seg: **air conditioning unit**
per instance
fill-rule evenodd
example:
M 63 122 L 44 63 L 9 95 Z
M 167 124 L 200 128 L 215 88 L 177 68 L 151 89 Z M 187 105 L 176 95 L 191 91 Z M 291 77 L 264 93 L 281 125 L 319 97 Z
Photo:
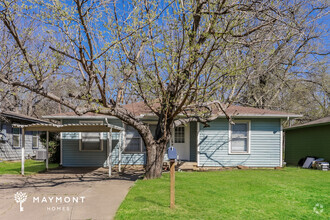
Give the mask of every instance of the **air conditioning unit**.
M 47 154 L 46 150 L 38 150 L 36 153 L 36 159 L 39 160 L 45 160 L 47 158 Z

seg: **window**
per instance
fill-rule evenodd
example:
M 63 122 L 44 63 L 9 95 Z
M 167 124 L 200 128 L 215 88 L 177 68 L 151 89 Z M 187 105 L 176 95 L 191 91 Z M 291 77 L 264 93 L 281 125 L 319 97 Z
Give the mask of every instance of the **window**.
M 142 153 L 143 151 L 143 149 L 141 149 L 142 144 L 141 141 L 142 141 L 141 138 L 127 138 L 126 141 L 126 146 L 124 152 L 127 153 Z
M 250 152 L 250 148 L 249 144 L 250 140 L 250 122 L 248 121 L 238 121 L 234 123 L 236 124 L 230 125 L 230 134 L 229 153 L 236 154 L 249 154 Z
M 80 133 L 79 134 L 80 138 L 79 145 L 79 150 L 82 151 L 103 151 L 103 141 L 102 139 L 103 133 L 97 132 L 82 132 Z M 103 124 L 103 121 L 80 121 L 81 124 Z
M 33 131 L 32 134 L 32 148 L 38 148 L 39 147 L 39 143 L 38 145 L 39 141 L 39 136 L 38 131 Z
M 185 127 L 181 126 L 179 127 L 175 127 L 174 138 L 174 143 L 185 143 Z
M 12 128 L 12 146 L 15 148 L 20 148 L 20 128 Z
M 126 126 L 126 145 L 123 153 L 144 153 L 145 151 L 145 146 L 141 137 L 137 131 L 132 127 L 130 126 Z
M 102 151 L 103 149 L 103 142 L 101 139 L 101 134 L 103 133 L 95 132 L 81 132 L 80 137 L 81 135 L 80 142 L 80 146 L 79 144 L 80 151 Z

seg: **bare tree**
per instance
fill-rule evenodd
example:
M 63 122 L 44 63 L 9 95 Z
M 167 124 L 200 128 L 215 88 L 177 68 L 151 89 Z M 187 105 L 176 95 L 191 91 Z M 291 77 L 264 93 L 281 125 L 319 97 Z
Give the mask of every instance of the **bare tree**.
M 274 62 L 270 59 L 258 60 L 246 55 L 260 49 L 264 43 L 278 44 L 294 32 L 303 35 L 305 27 L 299 25 L 301 17 L 295 15 L 309 11 L 313 14 L 306 17 L 308 19 L 323 10 L 325 6 L 318 2 L 301 1 L 297 4 L 291 1 L 204 0 L 190 1 L 99 1 L 75 0 L 72 4 L 59 1 L 47 1 L 25 4 L 19 1 L 1 1 L 0 18 L 11 37 L 8 45 L 15 45 L 17 52 L 16 58 L 23 61 L 17 63 L 24 71 L 12 72 L 10 67 L 2 68 L 0 80 L 8 85 L 22 87 L 63 105 L 79 114 L 94 112 L 115 116 L 136 129 L 140 134 L 146 146 L 147 157 L 146 178 L 160 178 L 164 155 L 173 127 L 195 121 L 205 124 L 222 114 L 226 114 L 226 108 L 234 102 L 247 82 L 258 76 L 252 69 L 262 62 Z M 156 133 L 153 135 L 147 124 L 121 104 L 128 103 L 133 99 L 141 100 L 158 119 Z M 50 90 L 47 83 L 50 77 L 66 80 L 70 79 L 79 89 L 58 95 Z M 17 73 L 24 73 L 24 77 L 17 77 Z
M 294 29 L 290 29 L 290 34 L 275 44 L 271 42 L 262 44 L 259 49 L 252 51 L 248 55 L 258 60 L 252 67 L 251 71 L 256 75 L 253 80 L 249 81 L 246 88 L 242 92 L 239 99 L 235 102 L 245 105 L 261 108 L 268 108 L 280 110 L 293 110 L 287 107 L 294 105 L 295 102 L 283 102 L 282 98 L 291 94 L 296 93 L 292 91 L 299 85 L 300 89 L 304 88 L 307 90 L 311 87 L 311 83 L 318 87 L 318 91 L 323 89 L 323 95 L 327 93 L 325 87 L 325 81 L 320 79 L 324 72 L 328 69 L 327 58 L 329 54 L 329 49 L 323 46 L 328 33 L 327 27 L 323 26 L 319 20 L 315 19 L 304 19 L 312 11 L 300 9 L 302 13 L 292 12 L 296 17 L 301 17 L 298 21 L 303 33 Z M 325 11 L 327 7 L 325 6 L 322 8 L 317 9 Z M 310 95 L 303 99 L 314 98 Z

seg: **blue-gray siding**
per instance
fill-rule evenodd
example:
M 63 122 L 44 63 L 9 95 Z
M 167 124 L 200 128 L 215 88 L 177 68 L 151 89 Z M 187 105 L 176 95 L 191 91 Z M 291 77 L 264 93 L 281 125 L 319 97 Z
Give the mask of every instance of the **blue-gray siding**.
M 64 132 L 61 134 L 62 144 L 62 165 L 69 167 L 92 167 L 107 166 L 107 135 L 105 132 L 103 135 L 103 151 L 79 151 L 79 133 L 75 132 Z M 67 119 L 62 121 L 63 124 L 78 123 L 81 121 L 100 121 L 100 119 L 84 120 L 79 120 Z M 115 148 L 118 148 L 118 134 L 113 132 L 113 146 L 115 152 Z M 111 119 L 107 121 L 111 124 L 113 124 L 118 126 L 122 126 L 121 121 L 116 119 Z M 106 121 L 102 120 L 104 123 Z
M 94 152 L 86 151 L 79 151 L 79 133 L 75 132 L 62 132 L 62 165 L 69 167 L 90 167 L 107 166 L 107 146 L 106 133 L 104 133 L 103 139 L 103 151 L 92 151 Z M 145 162 L 145 154 L 128 154 L 122 153 L 121 158 L 121 164 L 126 165 L 126 164 L 133 165 L 143 165 Z M 118 164 L 119 158 L 119 140 L 120 136 L 119 133 L 113 133 L 112 138 L 112 164 Z M 123 126 L 122 122 L 118 119 L 111 119 L 107 121 L 111 124 L 122 127 Z M 75 123 L 79 123 L 80 120 L 72 119 L 67 119 L 62 122 L 64 124 Z M 82 121 L 98 121 L 101 119 L 92 119 L 90 120 L 81 120 Z
M 192 123 L 190 129 L 190 157 L 191 161 L 196 161 L 199 156 L 199 166 L 233 166 L 242 165 L 256 167 L 274 167 L 280 165 L 280 152 L 281 130 L 280 119 L 246 119 L 251 121 L 251 139 L 250 154 L 246 155 L 239 155 L 229 154 L 228 147 L 229 125 L 227 119 L 218 119 L 210 123 L 210 127 L 205 128 L 200 123 L 200 133 L 197 135 L 197 123 Z M 63 166 L 107 166 L 107 153 L 106 134 L 104 137 L 103 151 L 95 152 L 79 151 L 79 133 L 62 133 L 62 152 Z M 121 164 L 138 165 L 144 165 L 146 160 L 146 155 L 142 153 L 138 153 L 132 154 L 122 153 Z M 113 143 L 112 160 L 113 164 L 118 164 L 119 137 L 119 133 L 113 133 Z M 122 122 L 116 119 L 112 119 L 108 122 L 118 126 L 122 126 Z M 79 120 L 63 120 L 63 124 L 70 123 L 79 123 Z M 199 154 L 197 155 L 197 136 L 199 140 Z M 94 118 L 90 121 L 96 121 Z M 167 154 L 164 158 L 167 159 Z
M 243 155 L 229 154 L 228 148 L 229 132 L 229 122 L 225 119 L 218 119 L 210 123 L 210 127 L 205 128 L 200 124 L 199 149 L 199 166 L 234 166 L 241 165 L 255 167 L 275 167 L 280 165 L 281 128 L 280 119 L 246 119 L 251 121 L 251 139 L 250 154 Z
M 21 160 L 21 153 L 22 139 L 22 135 L 20 132 L 20 147 L 13 147 L 12 124 L 8 123 L 1 122 L 2 126 L 0 126 L 1 131 L 0 132 L 6 136 L 6 141 L 0 141 L 0 160 Z M 39 142 L 38 148 L 32 148 L 32 132 L 28 131 L 27 131 L 25 135 L 25 150 L 24 154 L 26 158 L 30 158 L 35 156 L 38 149 L 44 149 L 44 147 L 40 141 Z

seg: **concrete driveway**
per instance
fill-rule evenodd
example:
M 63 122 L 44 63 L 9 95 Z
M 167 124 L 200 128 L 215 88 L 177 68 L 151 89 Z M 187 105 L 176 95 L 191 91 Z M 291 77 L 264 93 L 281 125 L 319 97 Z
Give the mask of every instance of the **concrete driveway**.
M 107 170 L 102 168 L 96 169 L 78 168 L 72 169 L 64 169 L 55 170 L 42 174 L 38 174 L 24 177 L 13 175 L 4 175 L 0 176 L 0 219 L 12 220 L 27 219 L 55 219 L 59 220 L 64 219 L 113 219 L 118 208 L 136 179 L 137 179 L 139 174 L 134 173 L 123 175 L 115 174 L 110 178 L 107 177 Z M 21 203 L 22 208 L 20 211 L 20 201 L 24 200 L 24 195 L 26 195 L 26 200 Z M 15 193 L 17 198 L 15 199 Z

